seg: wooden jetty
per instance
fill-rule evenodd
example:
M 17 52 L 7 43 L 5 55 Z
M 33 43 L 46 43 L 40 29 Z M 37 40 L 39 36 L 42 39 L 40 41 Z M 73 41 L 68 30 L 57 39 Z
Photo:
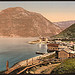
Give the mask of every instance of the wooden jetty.
M 9 65 L 8 65 L 8 61 L 7 60 L 6 71 L 4 72 L 5 74 L 10 74 L 11 72 L 14 72 L 17 69 L 22 67 L 27 67 L 23 70 L 21 72 L 18 73 L 19 74 L 26 70 L 34 66 L 39 65 L 43 63 L 43 61 L 41 61 L 41 56 L 34 57 L 34 58 L 28 59 L 22 62 L 22 63 L 21 62 L 16 64 L 16 65 L 14 65 L 14 66 L 8 69 Z M 53 53 L 48 53 L 44 55 L 42 57 L 45 57 L 54 54 L 54 52 Z M 24 62 L 24 63 L 23 62 Z M 23 64 L 22 63 L 23 63 Z M 22 64 L 22 65 L 21 65 Z
M 16 74 L 20 74 L 26 70 L 37 65 L 43 64 L 42 63 L 42 61 L 37 64 L 35 64 L 31 66 L 25 68 Z
M 37 65 L 41 64 L 43 61 L 40 61 L 41 57 L 40 56 L 38 60 L 38 57 L 36 60 L 32 60 L 34 59 L 32 58 L 31 62 L 28 61 L 29 59 L 26 60 L 26 66 L 25 64 L 26 68 L 19 72 L 19 74 L 28 69 L 29 68 L 30 68 Z M 20 66 L 22 65 L 16 64 L 17 65 L 13 67 L 8 69 L 6 67 L 7 71 L 5 71 L 5 74 L 9 74 L 13 71 L 23 66 Z M 7 67 L 9 66 L 7 65 L 6 65 Z M 8 65 L 8 60 L 7 63 Z M 31 66 L 30 67 L 30 65 L 31 65 Z M 28 66 L 29 66 L 29 67 L 28 68 Z

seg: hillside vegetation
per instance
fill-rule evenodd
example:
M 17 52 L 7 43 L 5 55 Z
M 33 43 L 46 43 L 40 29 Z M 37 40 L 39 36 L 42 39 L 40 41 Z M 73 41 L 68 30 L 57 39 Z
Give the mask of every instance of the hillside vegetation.
M 58 34 L 59 35 L 54 36 L 54 37 L 63 38 L 75 38 L 75 24 L 72 24 L 72 25 L 63 31 Z
M 71 73 L 75 73 L 75 58 L 70 58 L 65 60 L 61 63 L 61 64 L 54 69 L 51 74 L 60 74 Z

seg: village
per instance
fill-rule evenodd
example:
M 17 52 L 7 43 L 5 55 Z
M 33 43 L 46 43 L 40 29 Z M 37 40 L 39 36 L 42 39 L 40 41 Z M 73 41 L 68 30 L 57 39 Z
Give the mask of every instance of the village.
M 63 60 L 64 59 L 72 57 L 75 57 L 75 40 L 74 42 L 75 39 L 74 38 L 69 40 L 71 40 L 72 41 L 68 41 L 69 39 L 60 39 L 62 38 L 55 39 L 57 38 L 53 39 L 49 39 L 49 40 L 46 38 L 42 38 L 41 42 L 42 41 L 46 41 L 47 43 L 47 48 L 48 46 L 47 51 L 48 53 L 53 52 L 55 51 L 56 55 L 56 58 L 59 59 Z M 62 40 L 64 41 L 61 41 Z
M 40 52 L 36 54 L 40 54 L 41 55 L 34 58 L 28 59 L 18 63 L 14 66 L 11 68 L 9 68 L 9 64 L 7 60 L 6 67 L 6 71 L 3 73 L 8 74 L 14 74 L 12 73 L 17 74 L 50 74 L 54 68 L 61 64 L 65 59 L 74 58 L 75 58 L 75 40 L 74 42 L 75 39 L 74 38 L 69 40 L 68 42 L 69 39 L 65 38 L 67 39 L 55 38 L 51 39 L 53 38 L 49 39 L 44 37 L 40 38 L 39 38 L 38 42 L 42 44 L 47 44 L 47 52 L 49 53 L 40 53 Z M 31 42 L 30 44 L 32 44 Z

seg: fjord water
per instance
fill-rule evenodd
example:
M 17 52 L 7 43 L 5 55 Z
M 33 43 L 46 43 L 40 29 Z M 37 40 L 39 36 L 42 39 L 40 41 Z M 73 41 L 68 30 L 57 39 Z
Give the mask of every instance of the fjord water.
M 6 70 L 6 62 L 8 59 L 9 63 L 9 67 L 11 67 L 16 63 L 23 60 L 28 59 L 32 57 L 37 56 L 36 52 L 35 54 L 36 51 L 45 52 L 46 54 L 47 50 L 47 46 L 44 44 L 43 45 L 39 44 L 28 44 L 28 41 L 32 41 L 37 39 L 39 38 L 0 38 L 0 71 L 2 71 Z

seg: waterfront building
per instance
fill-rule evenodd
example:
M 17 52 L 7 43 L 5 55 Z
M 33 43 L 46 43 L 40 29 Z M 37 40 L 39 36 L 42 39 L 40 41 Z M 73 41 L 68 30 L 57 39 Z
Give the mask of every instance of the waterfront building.
M 39 38 L 40 43 L 43 42 L 48 42 L 48 38 L 42 37 Z
M 49 43 L 48 45 L 47 43 L 48 50 L 47 48 L 47 52 L 53 52 L 58 50 L 58 45 L 60 44 Z
M 48 45 L 47 43 L 48 50 L 47 48 L 47 52 L 51 52 L 56 51 L 67 48 L 67 45 L 63 44 L 64 43 L 59 44 L 53 43 L 49 43 Z

